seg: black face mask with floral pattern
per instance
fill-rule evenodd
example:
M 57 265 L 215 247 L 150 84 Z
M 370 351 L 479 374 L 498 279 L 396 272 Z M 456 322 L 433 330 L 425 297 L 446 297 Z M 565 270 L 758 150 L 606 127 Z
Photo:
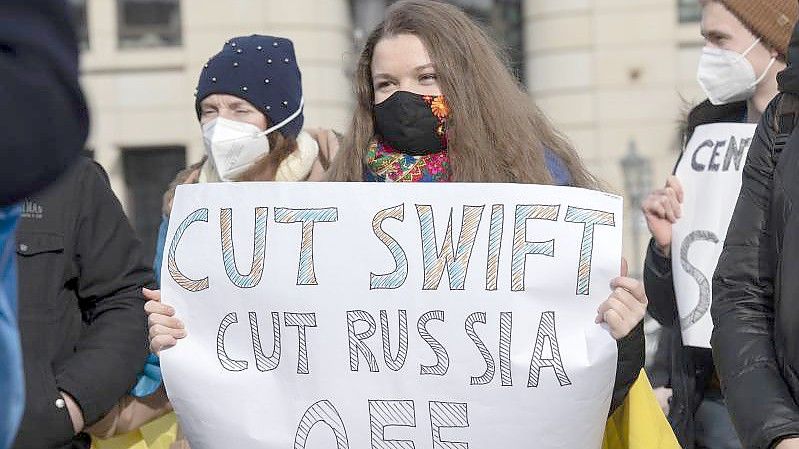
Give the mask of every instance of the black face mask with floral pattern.
M 443 96 L 424 96 L 405 91 L 396 91 L 389 98 L 374 106 L 374 115 L 376 130 L 382 141 L 398 152 L 414 156 L 421 156 L 439 153 L 447 148 L 446 129 L 446 120 L 450 114 Z

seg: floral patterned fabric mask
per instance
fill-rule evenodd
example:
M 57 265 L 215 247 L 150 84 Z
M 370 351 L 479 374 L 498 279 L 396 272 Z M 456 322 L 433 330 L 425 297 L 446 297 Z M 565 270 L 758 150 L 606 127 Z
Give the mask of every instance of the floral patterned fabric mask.
M 443 96 L 424 96 L 402 91 L 398 91 L 386 100 L 375 106 L 375 119 L 377 138 L 372 142 L 367 150 L 364 177 L 366 181 L 377 182 L 435 182 L 450 181 L 451 173 L 447 149 L 447 120 L 450 114 L 448 106 Z

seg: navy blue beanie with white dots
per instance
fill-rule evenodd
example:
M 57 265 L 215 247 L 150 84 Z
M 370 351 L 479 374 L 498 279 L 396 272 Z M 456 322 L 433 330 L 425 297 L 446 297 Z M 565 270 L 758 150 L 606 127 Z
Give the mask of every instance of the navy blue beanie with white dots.
M 300 111 L 298 115 L 283 126 L 278 131 L 285 136 L 297 137 L 303 125 L 301 75 L 297 64 L 292 41 L 284 38 L 261 35 L 252 35 L 233 38 L 226 42 L 222 50 L 208 61 L 201 72 L 197 88 L 195 107 L 199 118 L 201 112 L 199 103 L 209 95 L 218 93 L 232 95 L 246 100 L 267 116 L 271 126 L 275 126 Z

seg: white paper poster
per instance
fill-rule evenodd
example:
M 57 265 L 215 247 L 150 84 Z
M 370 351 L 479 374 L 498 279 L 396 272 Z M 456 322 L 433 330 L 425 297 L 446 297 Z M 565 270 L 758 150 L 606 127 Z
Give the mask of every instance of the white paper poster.
M 675 173 L 685 190 L 681 217 L 672 229 L 672 268 L 684 345 L 710 348 L 710 339 L 713 327 L 710 314 L 712 277 L 723 248 L 723 244 L 741 186 L 743 169 L 756 126 L 752 124 L 719 123 L 697 127 L 682 156 Z
M 344 449 L 391 448 L 600 448 L 613 385 L 616 363 L 616 344 L 606 329 L 594 323 L 597 307 L 610 294 L 609 281 L 619 274 L 623 201 L 617 196 L 567 187 L 485 184 L 277 183 L 220 183 L 179 187 L 169 225 L 164 258 L 162 295 L 185 323 L 189 336 L 161 355 L 167 389 L 193 449 L 246 448 Z

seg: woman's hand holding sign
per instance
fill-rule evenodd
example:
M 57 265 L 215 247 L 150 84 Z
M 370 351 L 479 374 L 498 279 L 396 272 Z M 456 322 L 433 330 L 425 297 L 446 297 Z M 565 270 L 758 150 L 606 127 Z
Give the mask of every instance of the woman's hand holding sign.
M 617 340 L 624 338 L 642 321 L 645 315 L 648 301 L 642 282 L 628 276 L 628 268 L 626 260 L 622 258 L 621 276 L 611 280 L 612 294 L 600 305 L 596 319 L 596 323 L 607 323 L 610 329 L 611 335 Z
M 148 299 L 144 307 L 145 311 L 148 315 L 150 350 L 153 354 L 158 354 L 161 350 L 170 348 L 176 344 L 178 339 L 185 338 L 187 334 L 183 324 L 180 320 L 174 317 L 176 311 L 172 307 L 161 303 L 161 297 L 160 290 L 153 290 L 143 289 L 144 296 Z

